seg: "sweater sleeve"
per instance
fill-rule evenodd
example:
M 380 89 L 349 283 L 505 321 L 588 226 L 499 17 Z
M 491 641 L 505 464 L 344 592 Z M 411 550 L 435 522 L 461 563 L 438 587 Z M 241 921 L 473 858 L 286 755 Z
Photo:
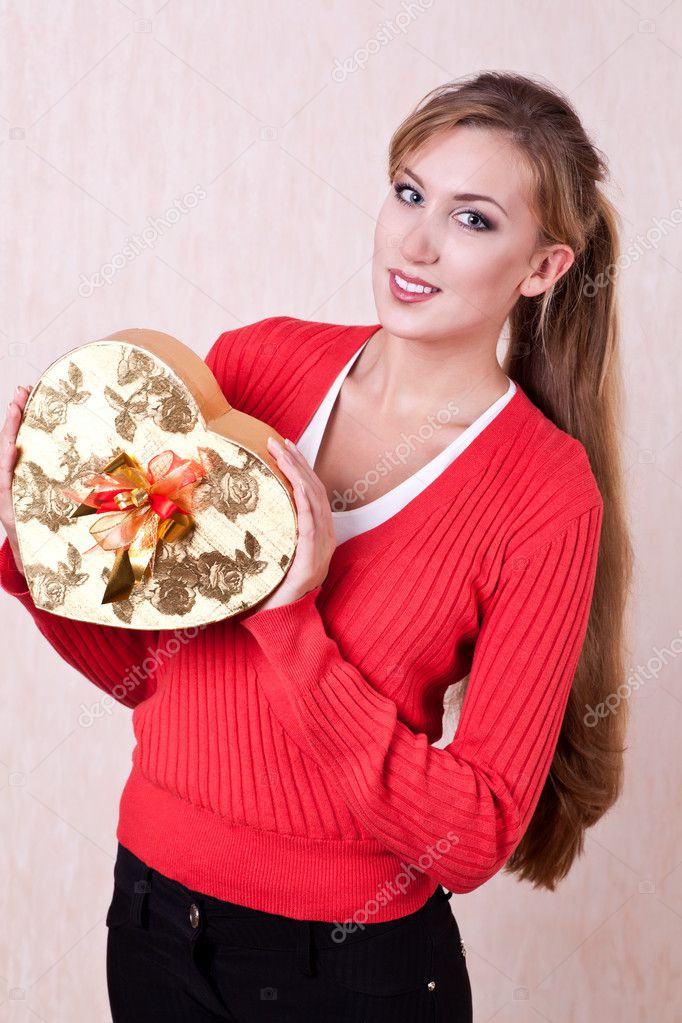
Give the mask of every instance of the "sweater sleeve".
M 128 629 L 96 623 L 86 623 L 53 614 L 37 607 L 31 597 L 26 578 L 18 569 L 7 536 L 0 548 L 0 586 L 7 594 L 16 598 L 30 614 L 38 629 L 59 655 L 71 666 L 96 686 L 130 709 L 144 701 L 155 692 L 158 679 L 158 660 L 161 631 Z M 254 344 L 262 343 L 270 326 L 277 318 L 270 318 L 222 333 L 210 348 L 204 360 L 213 373 L 230 404 L 239 407 L 248 379 Z
M 601 503 L 571 520 L 555 537 L 530 550 L 521 548 L 504 564 L 494 593 L 486 603 L 472 659 L 468 686 L 454 739 L 444 748 L 432 747 L 424 733 L 414 733 L 398 716 L 396 704 L 376 690 L 341 654 L 336 642 L 328 636 L 316 604 L 321 585 L 291 604 L 256 611 L 240 622 L 258 642 L 273 670 L 259 673 L 259 681 L 287 733 L 318 762 L 365 829 L 396 854 L 413 863 L 434 847 L 439 850 L 429 871 L 449 890 L 462 893 L 476 889 L 502 867 L 522 838 L 532 816 L 550 767 L 586 631 L 595 579 L 603 507 Z
M 7 536 L 0 548 L 0 587 L 8 594 L 18 599 L 31 616 L 39 631 L 61 657 L 72 667 L 99 688 L 127 707 L 132 708 L 152 695 L 156 688 L 157 678 L 157 661 L 155 656 L 159 634 L 158 630 L 133 630 L 95 623 L 87 623 L 56 615 L 37 607 L 32 599 L 26 579 L 18 568 Z

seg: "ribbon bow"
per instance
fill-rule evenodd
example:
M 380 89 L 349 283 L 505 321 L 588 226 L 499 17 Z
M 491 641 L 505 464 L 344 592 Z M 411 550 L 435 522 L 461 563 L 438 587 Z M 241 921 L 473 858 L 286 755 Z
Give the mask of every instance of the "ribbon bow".
M 93 488 L 85 499 L 70 490 L 60 491 L 66 496 L 81 503 L 70 517 L 96 513 L 100 517 L 89 529 L 97 542 L 85 554 L 100 548 L 117 552 L 113 567 L 101 604 L 127 599 L 135 586 L 141 582 L 148 566 L 153 573 L 157 545 L 160 540 L 171 542 L 185 535 L 194 523 L 189 511 L 196 507 L 192 488 L 207 474 L 207 466 L 201 461 L 182 459 L 169 449 L 150 458 L 146 472 L 135 457 L 122 451 L 103 467 L 102 471 L 83 480 L 83 485 Z

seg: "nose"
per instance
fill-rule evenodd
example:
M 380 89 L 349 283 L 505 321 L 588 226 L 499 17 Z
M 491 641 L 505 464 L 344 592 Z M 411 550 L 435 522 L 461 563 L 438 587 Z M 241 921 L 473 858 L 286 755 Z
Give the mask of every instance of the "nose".
M 435 236 L 435 225 L 429 224 L 428 218 L 424 218 L 409 231 L 404 233 L 401 237 L 399 248 L 400 253 L 406 265 L 432 265 L 438 260 L 437 240 Z

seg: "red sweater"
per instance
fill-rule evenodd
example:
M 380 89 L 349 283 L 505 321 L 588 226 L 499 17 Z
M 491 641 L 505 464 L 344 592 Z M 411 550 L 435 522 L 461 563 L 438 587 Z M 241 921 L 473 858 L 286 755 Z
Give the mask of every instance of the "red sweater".
M 290 605 L 248 612 L 198 630 L 145 632 L 76 622 L 36 609 L 6 539 L 0 551 L 0 585 L 30 612 L 39 630 L 66 662 L 133 711 L 134 747 L 131 772 L 120 801 L 117 839 L 151 866 L 197 891 L 266 911 L 301 919 L 379 923 L 419 909 L 438 883 L 457 893 L 471 892 L 499 871 L 524 835 L 548 773 L 584 638 L 595 578 L 603 503 L 583 445 L 550 422 L 519 387 L 511 400 L 434 481 L 388 520 L 336 546 L 324 583 Z M 378 326 L 341 326 L 280 316 L 223 333 L 205 358 L 230 403 L 297 441 L 343 365 Z M 444 691 L 470 673 L 468 689 L 454 740 L 440 749 Z

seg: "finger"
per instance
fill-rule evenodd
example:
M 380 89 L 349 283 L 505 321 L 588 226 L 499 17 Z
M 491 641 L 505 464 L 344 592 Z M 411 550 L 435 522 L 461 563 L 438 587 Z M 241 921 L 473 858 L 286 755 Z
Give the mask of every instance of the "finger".
M 310 467 L 306 458 L 293 442 L 288 438 L 284 438 L 284 448 L 297 460 L 302 460 Z
M 315 545 L 317 540 L 321 542 L 326 560 L 325 574 L 328 570 L 330 557 L 337 545 L 335 533 L 328 503 L 327 508 L 328 527 L 326 538 L 324 531 L 327 523 L 316 518 L 311 506 L 307 490 L 303 490 L 299 484 L 296 489 L 300 495 L 299 502 L 299 532 L 304 536 L 306 543 L 310 542 L 310 566 L 306 565 L 306 569 L 313 569 L 317 562 L 318 556 L 315 551 Z M 305 556 L 309 553 L 307 547 Z
M 12 425 L 14 432 L 11 436 L 16 435 L 16 429 L 14 429 L 14 425 L 17 418 L 16 409 L 20 412 L 19 419 L 20 420 L 33 385 L 26 387 L 18 385 L 8 405 L 5 426 L 9 421 Z M 15 427 L 18 429 L 18 422 Z
M 29 396 L 32 389 L 32 385 L 26 386 L 22 385 L 18 385 L 12 397 L 12 402 L 19 407 L 19 409 L 23 411 Z
M 310 495 L 310 499 L 314 507 L 318 529 L 326 529 L 328 536 L 336 541 L 330 504 L 325 485 L 314 471 L 305 457 L 289 439 L 285 438 L 286 447 L 284 450 L 290 454 L 294 463 L 305 475 L 306 490 Z
M 0 433 L 0 487 L 5 493 L 9 490 L 18 453 L 15 443 L 22 417 L 24 408 L 32 387 L 32 385 L 27 387 L 17 386 L 13 399 L 8 404 L 4 425 Z
M 23 412 L 22 408 L 12 399 L 7 407 L 5 420 L 2 431 L 1 439 L 3 446 L 9 441 L 13 443 L 15 441 L 21 421 Z
M 271 447 L 278 459 L 278 463 L 294 485 L 297 479 L 292 473 L 298 472 L 304 481 L 314 527 L 317 533 L 336 545 L 336 539 L 330 503 L 324 484 L 314 472 L 305 458 L 291 442 L 285 446 L 279 445 L 275 442 Z M 275 439 L 269 438 L 269 442 Z
M 18 449 L 15 442 L 26 402 L 33 385 L 26 387 L 18 386 L 12 399 L 9 404 L 3 428 L 0 432 L 0 499 L 2 503 L 3 518 L 9 516 L 13 519 L 11 490 L 15 467 L 18 457 Z
M 18 451 L 13 439 L 2 436 L 0 439 L 0 494 L 3 499 L 11 494 L 11 487 L 14 467 L 17 459 Z
M 295 461 L 287 449 L 276 444 L 271 445 L 279 466 L 285 473 L 294 486 L 299 479 L 303 479 L 314 516 L 321 517 L 323 513 L 323 501 L 313 483 L 313 475 L 309 469 L 299 461 Z
M 331 507 L 325 486 L 299 450 L 289 441 L 284 451 L 289 454 L 294 465 L 298 468 L 305 483 L 310 502 L 314 510 L 318 529 L 325 529 L 330 537 L 334 535 Z
M 312 572 L 314 564 L 315 538 L 315 528 L 312 513 L 308 499 L 297 482 L 294 488 L 297 516 L 297 541 L 292 568 L 297 578 L 309 578 Z
M 311 485 L 320 496 L 326 496 L 326 488 L 305 457 L 293 443 L 286 437 L 284 450 L 289 453 L 296 465 L 300 466 L 305 471 L 308 478 L 309 490 Z
M 315 520 L 308 496 L 306 491 L 297 483 L 295 489 L 297 500 L 298 530 L 300 535 L 304 536 L 312 541 L 315 534 Z

